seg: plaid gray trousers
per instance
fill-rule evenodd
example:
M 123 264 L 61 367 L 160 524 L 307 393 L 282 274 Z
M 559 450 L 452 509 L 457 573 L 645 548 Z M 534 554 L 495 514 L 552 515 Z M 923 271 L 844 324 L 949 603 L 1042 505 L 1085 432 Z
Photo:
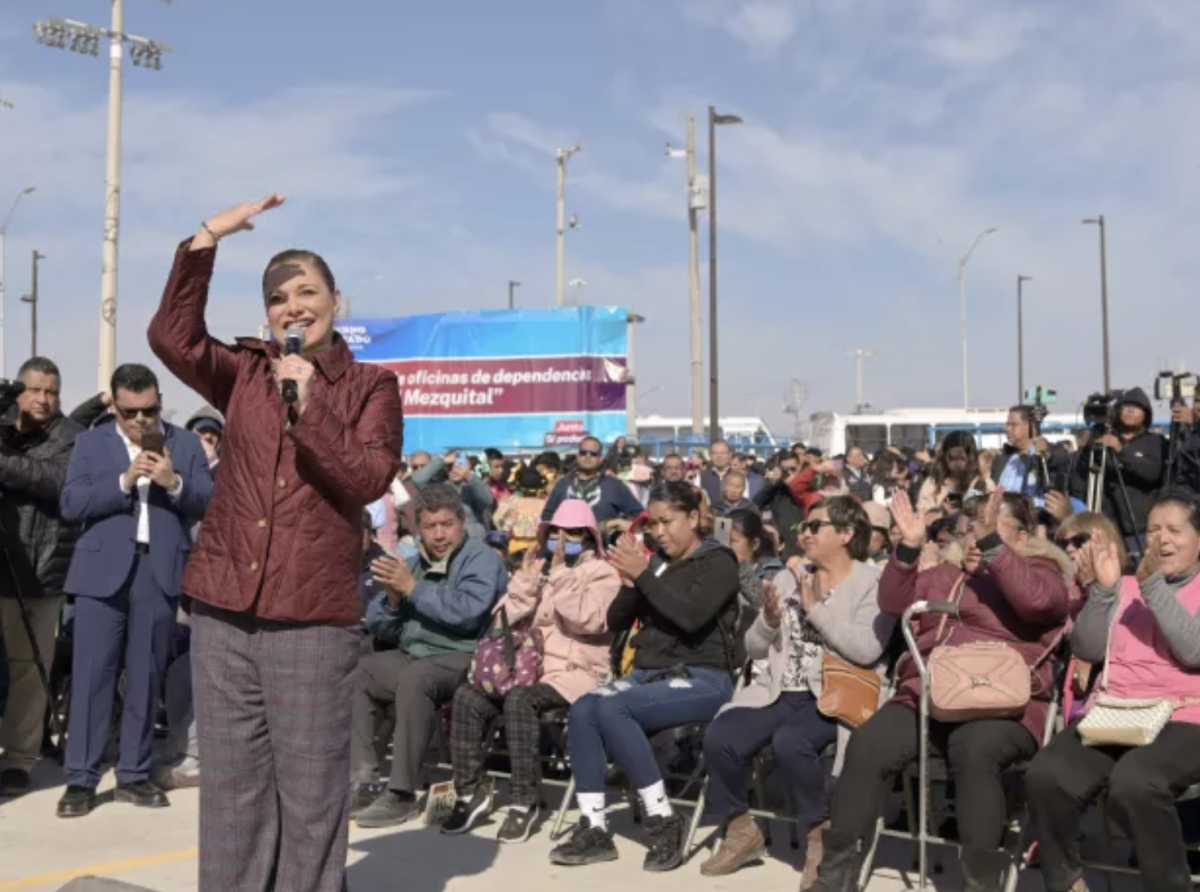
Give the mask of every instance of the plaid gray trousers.
M 199 748 L 204 765 L 200 785 L 199 892 L 343 892 L 348 840 L 352 679 L 360 651 L 361 634 L 354 628 L 273 623 L 195 603 L 191 655 Z
M 469 796 L 482 778 L 491 728 L 498 717 L 503 713 L 505 734 L 511 765 L 511 805 L 525 809 L 536 805 L 539 777 L 540 714 L 549 710 L 568 707 L 568 703 L 556 689 L 544 682 L 530 686 L 513 688 L 502 700 L 493 699 L 465 683 L 456 690 L 452 705 L 450 746 L 456 793 Z

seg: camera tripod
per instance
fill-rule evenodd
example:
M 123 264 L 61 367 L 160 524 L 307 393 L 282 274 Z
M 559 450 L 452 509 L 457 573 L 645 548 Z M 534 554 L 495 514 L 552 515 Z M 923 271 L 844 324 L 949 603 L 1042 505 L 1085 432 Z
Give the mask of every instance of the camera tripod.
M 1089 446 L 1089 468 L 1087 490 L 1087 507 L 1090 512 L 1102 513 L 1105 483 L 1111 459 L 1111 468 L 1115 473 L 1117 488 L 1123 506 L 1119 501 L 1116 507 L 1118 515 L 1123 507 L 1129 529 L 1134 531 L 1131 535 L 1136 540 L 1139 554 L 1145 549 L 1142 535 L 1136 532 L 1135 516 L 1121 469 L 1114 452 L 1110 447 L 1097 443 Z

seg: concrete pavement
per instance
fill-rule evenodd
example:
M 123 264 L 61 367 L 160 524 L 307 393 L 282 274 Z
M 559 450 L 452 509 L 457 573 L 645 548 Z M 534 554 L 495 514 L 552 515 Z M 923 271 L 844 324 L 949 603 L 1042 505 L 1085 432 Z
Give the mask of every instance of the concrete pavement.
M 774 858 L 727 878 L 712 881 L 699 876 L 700 854 L 674 873 L 651 876 L 642 873 L 639 831 L 625 813 L 613 815 L 622 859 L 614 863 L 576 870 L 549 865 L 546 855 L 550 847 L 546 826 L 524 845 L 500 846 L 494 838 L 499 823 L 492 823 L 465 837 L 445 837 L 432 828 L 417 824 L 397 830 L 368 832 L 352 828 L 349 882 L 352 892 L 407 890 L 419 892 L 488 892 L 502 886 L 536 892 L 591 892 L 630 884 L 651 892 L 757 892 L 767 889 L 795 890 L 799 881 L 784 825 L 776 825 Z M 55 804 L 61 790 L 57 767 L 50 764 L 37 772 L 40 790 L 20 799 L 0 801 L 0 892 L 23 890 L 56 890 L 77 876 L 89 874 L 111 877 L 164 892 L 189 892 L 196 889 L 197 792 L 182 791 L 171 794 L 172 807 L 155 812 L 108 801 L 85 819 L 66 821 L 55 818 Z M 911 849 L 899 842 L 884 842 L 879 868 L 866 892 L 884 892 L 912 888 L 912 880 L 896 869 L 910 864 Z M 934 878 L 936 887 L 944 892 L 961 889 L 961 882 L 948 854 L 946 872 Z M 1033 870 L 1022 876 L 1020 892 L 1041 891 L 1040 874 Z M 1137 889 L 1136 881 L 1122 881 L 1116 889 Z M 111 773 L 101 790 L 111 789 Z M 1104 888 L 1098 877 L 1093 888 Z

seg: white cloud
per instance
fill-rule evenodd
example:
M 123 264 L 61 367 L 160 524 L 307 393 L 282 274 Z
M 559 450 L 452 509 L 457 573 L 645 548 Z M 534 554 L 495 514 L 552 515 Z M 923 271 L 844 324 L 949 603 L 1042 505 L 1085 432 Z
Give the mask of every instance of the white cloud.
M 797 5 L 793 2 L 768 2 L 764 0 L 756 0 L 740 7 L 727 19 L 726 26 L 732 35 L 741 41 L 752 51 L 763 56 L 772 56 L 792 38 L 798 23 Z
M 317 86 L 221 102 L 208 95 L 142 94 L 130 88 L 125 104 L 118 360 L 152 362 L 143 333 L 157 303 L 177 240 L 192 232 L 200 219 L 232 204 L 276 189 L 290 196 L 289 206 L 264 221 L 258 233 L 222 245 L 209 316 L 211 330 L 223 338 L 254 333 L 262 319 L 257 278 L 268 255 L 294 241 L 305 243 L 333 206 L 347 221 L 378 216 L 381 203 L 397 227 L 413 205 L 429 200 L 427 182 L 395 155 L 363 148 L 370 132 L 434 97 L 427 92 L 348 85 Z M 27 316 L 15 298 L 27 288 L 26 258 L 34 246 L 49 256 L 42 266 L 42 346 L 62 366 L 67 403 L 94 393 L 104 159 L 105 101 L 77 97 L 71 90 L 32 83 L 15 83 L 21 106 L 3 115 L 0 161 L 4 187 L 36 182 L 38 191 L 23 204 L 8 237 L 8 364 L 10 373 L 27 353 Z M 319 246 L 337 270 L 369 268 L 373 263 L 350 240 Z M 197 397 L 168 382 L 168 399 L 178 406 L 194 407 Z

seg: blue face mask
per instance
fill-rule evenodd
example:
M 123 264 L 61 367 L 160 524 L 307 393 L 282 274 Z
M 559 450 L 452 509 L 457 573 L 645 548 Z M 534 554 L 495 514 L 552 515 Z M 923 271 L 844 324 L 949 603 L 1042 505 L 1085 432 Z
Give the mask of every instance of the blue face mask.
M 583 553 L 584 547 L 582 542 L 577 542 L 567 541 L 565 548 L 565 554 L 569 557 L 576 557 Z M 547 551 L 552 555 L 556 552 L 559 546 L 559 536 L 550 536 L 547 541 Z

